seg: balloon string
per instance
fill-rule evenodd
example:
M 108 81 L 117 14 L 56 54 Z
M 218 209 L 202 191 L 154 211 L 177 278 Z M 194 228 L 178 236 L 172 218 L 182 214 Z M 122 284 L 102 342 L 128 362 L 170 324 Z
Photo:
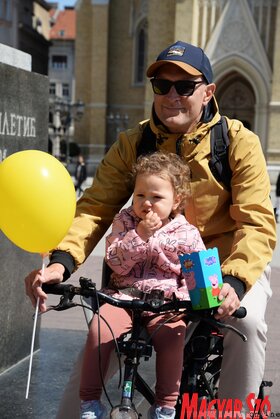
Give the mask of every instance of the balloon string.
M 30 353 L 29 366 L 28 376 L 27 383 L 26 394 L 25 398 L 28 399 L 29 393 L 30 384 L 32 367 L 33 358 L 34 348 L 35 338 L 37 322 L 38 319 L 39 307 L 40 298 L 38 296 L 37 298 L 35 311 L 34 318 L 33 330 L 32 334 L 31 347 Z M 43 255 L 42 258 L 42 267 L 41 272 L 42 270 L 42 275 L 44 275 L 45 263 L 44 265 Z

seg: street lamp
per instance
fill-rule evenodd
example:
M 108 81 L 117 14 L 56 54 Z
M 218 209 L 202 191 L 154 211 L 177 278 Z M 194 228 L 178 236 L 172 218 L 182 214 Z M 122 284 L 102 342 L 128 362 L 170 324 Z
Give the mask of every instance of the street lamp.
M 77 120 L 81 119 L 84 113 L 85 107 L 85 103 L 80 100 L 77 101 L 77 102 L 72 105 L 72 106 L 75 105 L 76 109 L 76 116 Z
M 60 151 L 60 144 L 63 133 L 61 122 L 61 99 L 56 97 L 50 97 L 49 102 L 49 137 L 51 141 L 52 145 L 52 155 L 59 159 L 61 154 Z
M 76 121 L 80 121 L 83 115 L 84 115 L 85 105 L 81 100 L 76 101 L 78 102 L 72 103 L 65 103 L 63 117 L 62 116 L 63 128 L 66 135 L 66 157 L 65 155 L 66 165 L 70 164 L 69 163 L 70 149 L 70 141 L 74 134 L 74 126 L 73 122 Z
M 74 133 L 74 129 L 73 122 L 81 119 L 84 113 L 85 105 L 80 99 L 76 102 L 72 103 L 62 98 L 58 97 L 50 97 L 50 111 L 52 115 L 52 119 L 50 123 L 49 129 L 49 133 L 52 140 L 53 149 L 52 153 L 56 158 L 61 158 L 61 141 L 64 137 L 66 146 L 65 155 L 65 160 L 67 166 L 69 162 L 69 153 L 70 139 Z
M 107 115 L 106 120 L 107 118 L 108 127 L 109 147 L 111 146 L 116 139 L 120 132 L 127 129 L 128 125 L 129 118 L 127 114 L 121 114 L 118 112 L 115 113 L 111 112 Z

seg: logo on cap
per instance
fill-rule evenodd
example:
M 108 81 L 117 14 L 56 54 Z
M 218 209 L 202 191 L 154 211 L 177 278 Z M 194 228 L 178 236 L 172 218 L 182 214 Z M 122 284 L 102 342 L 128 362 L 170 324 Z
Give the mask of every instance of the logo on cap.
M 172 46 L 169 50 L 167 54 L 167 56 L 171 56 L 174 55 L 179 56 L 183 56 L 186 48 L 182 46 Z

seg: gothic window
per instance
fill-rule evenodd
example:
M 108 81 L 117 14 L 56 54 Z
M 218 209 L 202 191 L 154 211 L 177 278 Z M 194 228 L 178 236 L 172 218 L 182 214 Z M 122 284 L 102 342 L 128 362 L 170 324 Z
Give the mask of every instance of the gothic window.
M 248 80 L 246 80 L 243 76 L 236 72 L 230 72 L 223 79 L 219 81 L 219 87 L 215 95 L 218 101 L 221 113 L 231 118 L 241 120 L 245 126 L 254 130 L 255 106 L 256 100 L 254 92 Z
M 144 20 L 140 22 L 136 31 L 135 42 L 135 75 L 134 80 L 136 84 L 143 84 L 145 79 L 146 60 L 147 50 L 147 29 L 146 20 Z

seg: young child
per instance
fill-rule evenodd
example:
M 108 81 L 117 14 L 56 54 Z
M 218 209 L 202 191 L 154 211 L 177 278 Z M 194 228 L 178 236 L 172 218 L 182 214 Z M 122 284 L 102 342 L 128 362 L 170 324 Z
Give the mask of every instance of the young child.
M 118 298 L 125 299 L 135 298 L 135 289 L 146 292 L 156 289 L 162 289 L 166 298 L 170 298 L 174 292 L 179 299 L 189 299 L 188 291 L 182 275 L 178 254 L 203 250 L 205 246 L 197 229 L 188 223 L 181 213 L 188 195 L 190 174 L 188 166 L 177 155 L 157 152 L 140 158 L 134 166 L 132 175 L 135 186 L 132 206 L 123 210 L 115 216 L 112 227 L 112 231 L 106 239 L 106 261 L 113 271 L 106 292 Z M 153 342 L 156 353 L 156 401 L 147 414 L 149 418 L 167 418 L 171 419 L 175 417 L 175 407 L 178 395 L 183 361 L 183 350 L 186 324 L 181 320 L 168 323 L 154 334 Z M 102 389 L 99 366 L 97 316 L 94 316 L 88 336 L 83 363 L 80 391 L 81 405 L 81 419 L 102 419 L 106 417 L 106 409 L 100 401 Z M 100 309 L 100 313 L 110 325 L 116 338 L 131 329 L 132 322 L 130 312 L 104 303 Z M 110 357 L 114 347 L 112 334 L 101 319 L 100 338 L 102 352 L 101 357 L 101 370 L 104 378 L 108 370 Z M 166 319 L 166 315 L 155 316 L 148 313 L 143 313 L 148 332 L 151 333 Z

